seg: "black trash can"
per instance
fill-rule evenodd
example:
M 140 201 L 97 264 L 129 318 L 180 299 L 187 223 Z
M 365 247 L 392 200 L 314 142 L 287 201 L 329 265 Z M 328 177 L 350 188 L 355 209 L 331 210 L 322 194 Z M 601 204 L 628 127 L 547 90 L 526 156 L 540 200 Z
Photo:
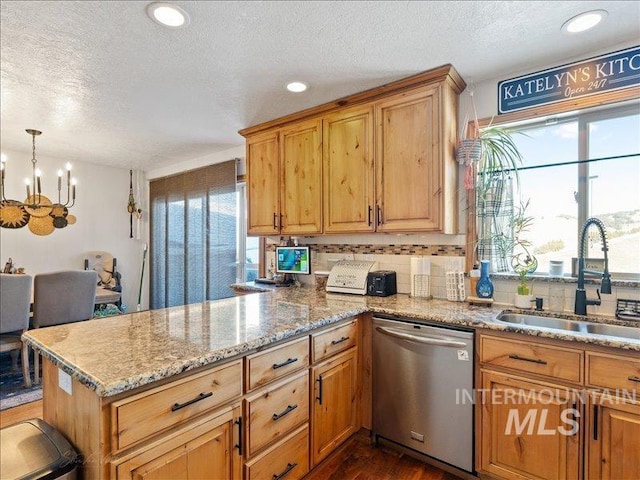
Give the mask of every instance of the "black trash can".
M 44 421 L 39 419 L 32 419 L 4 428 L 0 430 L 0 451 L 1 455 L 0 470 L 0 479 L 30 479 L 54 479 L 75 480 L 77 476 L 77 468 L 79 456 L 73 447 L 61 433 Z

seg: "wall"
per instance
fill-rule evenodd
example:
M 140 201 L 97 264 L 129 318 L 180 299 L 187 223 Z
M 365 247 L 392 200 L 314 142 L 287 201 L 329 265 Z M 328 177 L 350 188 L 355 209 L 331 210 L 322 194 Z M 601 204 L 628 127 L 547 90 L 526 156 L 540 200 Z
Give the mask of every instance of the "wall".
M 16 266 L 25 268 L 26 272 L 31 275 L 65 269 L 84 269 L 85 252 L 97 250 L 110 252 L 117 260 L 117 267 L 122 276 L 123 301 L 131 311 L 135 311 L 137 303 L 143 245 L 144 240 L 129 239 L 129 216 L 127 209 L 129 190 L 129 170 L 95 165 L 81 162 L 73 162 L 73 174 L 78 180 L 76 204 L 69 212 L 77 217 L 77 223 L 62 229 L 56 229 L 51 235 L 39 236 L 28 231 L 28 226 L 18 229 L 0 228 L 0 259 L 3 265 L 10 256 Z M 26 194 L 23 180 L 27 177 L 31 178 L 31 165 L 29 152 L 3 151 L 8 157 L 5 185 L 7 198 L 25 199 Z M 38 153 L 38 167 L 42 169 L 42 192 L 52 197 L 57 193 L 57 169 L 64 168 L 65 160 L 50 158 Z M 143 288 L 143 308 L 148 308 L 148 296 Z

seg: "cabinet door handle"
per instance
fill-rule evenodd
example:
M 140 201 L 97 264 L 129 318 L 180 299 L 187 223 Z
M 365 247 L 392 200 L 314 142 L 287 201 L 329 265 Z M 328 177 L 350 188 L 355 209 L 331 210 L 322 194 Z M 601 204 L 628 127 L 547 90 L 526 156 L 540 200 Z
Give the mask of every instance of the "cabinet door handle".
M 379 206 L 377 206 L 377 220 L 376 224 L 379 225 L 383 224 L 382 208 Z
M 593 405 L 593 440 L 598 440 L 598 423 L 599 409 L 598 405 Z
M 543 360 L 539 359 L 535 359 L 524 357 L 515 354 L 513 355 L 509 355 L 509 358 L 516 360 L 525 361 L 542 365 L 547 365 L 547 362 Z
M 322 375 L 319 375 L 319 377 L 316 381 L 318 382 L 318 397 L 315 398 L 319 401 L 319 405 L 322 405 L 322 396 L 323 380 Z
M 337 345 L 346 341 L 350 339 L 349 338 L 348 336 L 344 336 L 337 340 L 333 340 L 331 341 L 331 345 Z
M 284 228 L 283 221 L 283 215 L 281 212 L 279 215 L 279 225 L 280 229 Z
M 638 376 L 629 376 L 628 379 L 630 381 L 636 382 L 640 382 L 640 377 Z
M 234 424 L 238 425 L 238 443 L 234 447 L 238 449 L 238 455 L 242 457 L 242 431 L 243 433 L 242 426 L 242 417 L 239 417 L 239 418 L 235 420 Z
M 298 407 L 297 403 L 296 405 L 288 405 L 285 410 L 278 414 L 273 413 L 272 417 L 272 421 L 276 421 L 285 416 L 289 413 L 294 410 Z
M 573 420 L 575 425 L 578 425 L 578 419 L 579 413 L 576 414 L 578 406 L 576 401 L 572 405 L 572 410 L 574 411 L 573 416 Z M 577 434 L 579 429 L 576 426 L 576 428 L 572 436 L 578 435 Z
M 368 226 L 371 226 L 372 224 L 372 218 L 371 220 L 372 212 L 372 206 L 369 205 L 368 208 Z
M 273 229 L 276 230 L 277 230 L 277 227 L 276 223 L 277 215 L 275 211 L 273 214 Z
M 201 393 L 196 397 L 195 398 L 181 404 L 177 403 L 176 403 L 171 407 L 171 411 L 176 411 L 190 405 L 205 399 L 212 396 L 214 392 L 209 392 L 205 393 Z
M 278 364 L 274 363 L 272 366 L 272 369 L 278 369 L 285 366 L 295 362 L 298 361 L 298 358 L 288 358 L 287 360 L 283 362 Z
M 295 463 L 288 463 L 286 468 L 282 473 L 278 474 L 274 474 L 272 478 L 274 480 L 279 480 L 283 478 L 292 470 L 299 464 Z

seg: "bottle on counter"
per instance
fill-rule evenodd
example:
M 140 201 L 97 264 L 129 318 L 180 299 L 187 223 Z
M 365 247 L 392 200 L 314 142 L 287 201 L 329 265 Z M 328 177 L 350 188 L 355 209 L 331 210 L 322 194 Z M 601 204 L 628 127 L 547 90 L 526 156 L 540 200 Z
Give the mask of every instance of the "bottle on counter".
M 482 259 L 481 264 L 480 277 L 476 287 L 476 291 L 477 297 L 482 298 L 492 298 L 494 291 L 494 287 L 492 282 L 489 276 L 489 261 L 483 260 Z

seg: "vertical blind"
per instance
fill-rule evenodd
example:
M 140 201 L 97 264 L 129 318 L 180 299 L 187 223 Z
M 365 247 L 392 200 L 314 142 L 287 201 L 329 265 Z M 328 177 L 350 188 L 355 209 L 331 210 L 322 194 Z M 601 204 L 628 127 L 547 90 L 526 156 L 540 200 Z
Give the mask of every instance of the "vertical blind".
M 150 186 L 151 215 L 150 220 L 150 286 L 151 290 L 150 307 L 156 309 L 230 297 L 233 293 L 229 286 L 236 281 L 236 231 L 237 227 L 236 184 L 236 160 L 226 162 L 151 181 Z

